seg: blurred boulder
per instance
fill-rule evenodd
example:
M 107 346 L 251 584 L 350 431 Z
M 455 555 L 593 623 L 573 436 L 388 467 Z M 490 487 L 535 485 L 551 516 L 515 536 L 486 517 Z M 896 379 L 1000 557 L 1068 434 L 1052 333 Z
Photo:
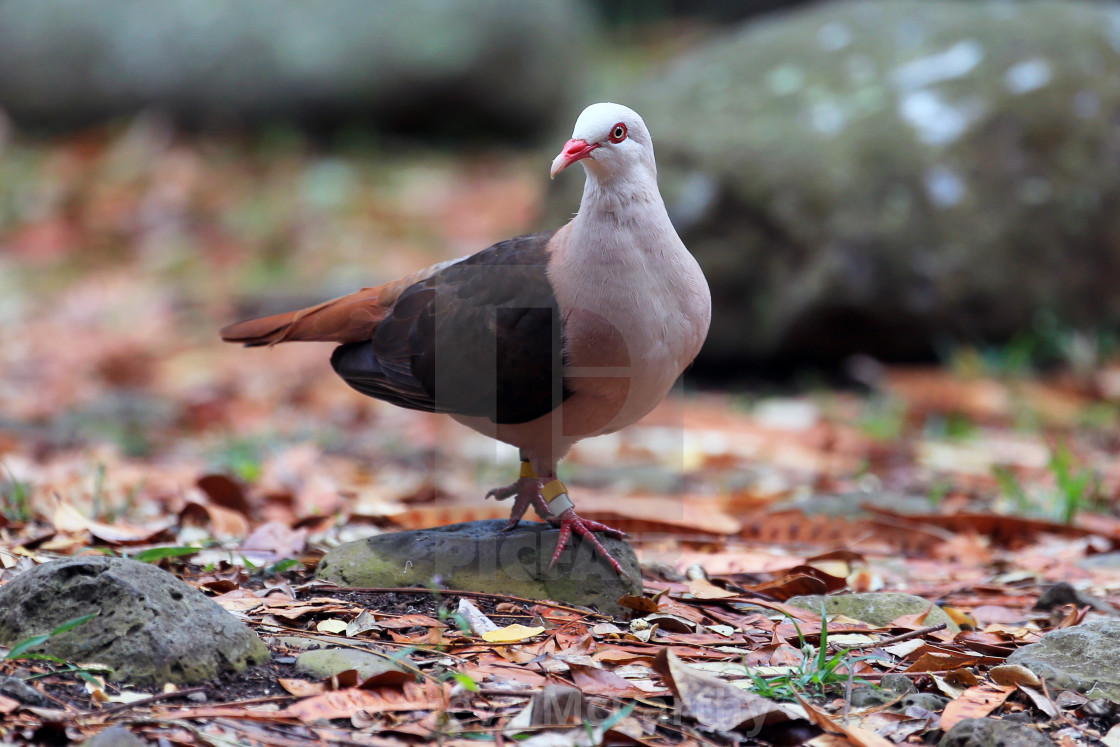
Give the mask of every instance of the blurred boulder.
M 5 0 L 0 3 L 0 108 L 22 123 L 69 126 L 156 106 L 193 125 L 282 119 L 327 126 L 356 120 L 438 134 L 530 137 L 561 112 L 567 113 L 591 21 L 579 0 L 333 0 L 329 4 L 295 0 L 160 0 L 55 0 Z
M 707 273 L 714 297 L 713 325 L 700 364 L 787 359 L 835 362 L 857 351 L 897 361 L 928 356 L 947 341 L 999 341 L 1027 326 L 1042 308 L 1070 326 L 1120 324 L 1120 88 L 1120 7 L 1086 2 L 861 1 L 824 4 L 754 23 L 708 43 L 615 98 L 642 112 L 654 136 L 663 192 L 677 227 Z M 558 219 L 579 199 L 571 191 L 552 194 L 550 211 Z

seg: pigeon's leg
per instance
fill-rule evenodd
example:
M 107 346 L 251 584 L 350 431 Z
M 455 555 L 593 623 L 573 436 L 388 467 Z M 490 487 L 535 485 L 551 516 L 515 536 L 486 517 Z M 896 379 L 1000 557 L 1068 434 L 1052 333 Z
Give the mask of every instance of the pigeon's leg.
M 499 500 L 514 498 L 509 521 L 503 530 L 509 530 L 517 526 L 519 522 L 530 506 L 534 507 L 540 516 L 548 515 L 548 507 L 542 495 L 542 488 L 545 482 L 537 477 L 529 460 L 522 458 L 520 478 L 510 485 L 491 489 L 485 497 Z
M 611 566 L 617 573 L 626 578 L 630 578 L 618 562 L 603 546 L 593 532 L 599 531 L 619 540 L 627 536 L 622 531 L 595 521 L 584 519 L 576 514 L 573 503 L 568 496 L 567 487 L 553 474 L 541 490 L 541 496 L 548 510 L 547 514 L 543 513 L 537 508 L 539 514 L 549 522 L 560 529 L 557 545 L 549 565 L 550 570 L 555 565 L 573 533 L 588 541 Z
M 598 522 L 584 519 L 576 514 L 565 485 L 555 477 L 554 470 L 545 478 L 538 477 L 530 461 L 522 455 L 520 478 L 510 485 L 490 490 L 486 495 L 497 500 L 514 499 L 510 520 L 504 529 L 509 530 L 516 526 L 531 505 L 540 517 L 560 529 L 557 545 L 549 565 L 550 570 L 555 565 L 573 533 L 588 541 L 605 558 L 615 571 L 625 578 L 630 578 L 618 562 L 600 543 L 594 532 L 603 532 L 609 536 L 620 539 L 626 536 L 624 532 Z

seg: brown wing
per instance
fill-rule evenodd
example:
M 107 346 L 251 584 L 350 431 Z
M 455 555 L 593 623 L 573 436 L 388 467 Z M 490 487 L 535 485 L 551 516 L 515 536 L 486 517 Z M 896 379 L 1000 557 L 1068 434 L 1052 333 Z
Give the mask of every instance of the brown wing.
M 371 340 L 340 345 L 331 358 L 336 372 L 354 388 L 368 395 L 414 409 L 487 417 L 498 423 L 524 423 L 554 410 L 569 394 L 563 385 L 563 338 L 556 301 L 547 277 L 548 243 L 552 232 L 512 238 L 445 268 L 405 289 L 372 333 Z
M 222 339 L 255 347 L 291 341 L 333 341 L 343 343 L 332 355 L 332 367 L 347 383 L 364 394 L 412 409 L 487 417 L 498 423 L 527 422 L 551 411 L 569 395 L 562 382 L 563 340 L 555 297 L 547 277 L 548 243 L 554 231 L 513 238 L 460 261 L 437 265 L 400 281 L 367 289 L 305 309 L 233 324 L 221 330 Z

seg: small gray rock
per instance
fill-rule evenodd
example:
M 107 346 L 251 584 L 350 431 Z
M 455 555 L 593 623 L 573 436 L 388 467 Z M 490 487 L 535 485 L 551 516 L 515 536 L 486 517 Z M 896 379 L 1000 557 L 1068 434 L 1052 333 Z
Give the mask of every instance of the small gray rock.
M 410 671 L 406 666 L 385 656 L 351 648 L 333 647 L 324 649 L 306 651 L 297 657 L 295 667 L 297 671 L 323 678 L 331 677 L 348 670 L 355 670 L 362 680 L 389 671 L 397 671 L 406 672 Z
M 914 595 L 890 592 L 874 592 L 831 596 L 817 595 L 808 595 L 791 598 L 787 604 L 820 613 L 822 600 L 827 614 L 840 614 L 878 626 L 885 626 L 900 616 L 921 613 L 930 608 L 931 602 L 923 598 Z M 959 626 L 939 607 L 934 604 L 926 619 L 927 625 L 935 625 L 945 622 L 948 630 L 954 633 L 959 632 Z
M 880 687 L 884 690 L 899 695 L 904 695 L 917 692 L 917 689 L 909 677 L 905 675 L 897 673 L 889 673 L 882 676 L 880 683 Z
M 1049 747 L 1054 743 L 1031 726 L 1011 722 L 985 718 L 974 718 L 960 721 L 947 732 L 939 743 L 939 747 Z
M 0 680 L 0 694 L 17 701 L 25 705 L 44 708 L 53 708 L 58 706 L 21 679 L 11 676 L 2 676 Z
M 912 706 L 917 706 L 932 712 L 940 712 L 948 702 L 948 698 L 932 693 L 919 693 L 907 677 L 898 674 L 885 676 L 880 687 L 860 686 L 853 688 L 851 696 L 851 704 L 855 707 L 880 707 L 893 702 L 892 710 L 903 711 Z M 888 683 L 887 677 L 893 677 Z
M 89 738 L 82 743 L 81 747 L 147 747 L 147 742 L 130 732 L 128 728 L 122 725 L 114 725 Z
M 35 635 L 47 633 L 65 622 L 93 612 L 99 616 L 72 630 L 52 637 L 30 650 L 77 663 L 96 663 L 112 668 L 111 678 L 144 687 L 167 683 L 190 684 L 206 681 L 225 671 L 240 671 L 268 660 L 270 651 L 251 629 L 197 590 L 167 572 L 149 564 L 121 558 L 83 556 L 45 563 L 22 574 L 0 588 L 0 644 L 9 646 Z
M 617 601 L 624 595 L 641 593 L 640 568 L 632 548 L 627 542 L 597 535 L 603 545 L 629 574 L 630 580 L 620 577 L 590 544 L 574 536 L 551 571 L 546 570 L 558 538 L 559 530 L 541 522 L 525 522 L 504 533 L 505 520 L 489 520 L 463 523 L 430 529 L 387 533 L 343 545 L 328 552 L 318 566 L 317 577 L 341 586 L 372 587 L 440 584 L 448 588 L 488 592 L 595 607 L 608 614 L 620 614 L 624 611 Z
M 898 694 L 868 686 L 857 686 L 852 689 L 850 701 L 852 706 L 856 708 L 873 708 L 883 706 L 899 698 Z
M 1120 620 L 1113 618 L 1103 618 L 1070 628 L 1056 630 L 1046 634 L 1036 643 L 1019 648 L 1008 657 L 1007 663 L 1025 666 L 1045 680 L 1051 692 L 1072 689 L 1094 698 L 1103 698 L 1120 703 Z
M 950 698 L 933 693 L 912 693 L 905 696 L 899 704 L 899 710 L 905 711 L 909 707 L 918 707 L 931 712 L 937 713 L 943 710 L 949 702 Z

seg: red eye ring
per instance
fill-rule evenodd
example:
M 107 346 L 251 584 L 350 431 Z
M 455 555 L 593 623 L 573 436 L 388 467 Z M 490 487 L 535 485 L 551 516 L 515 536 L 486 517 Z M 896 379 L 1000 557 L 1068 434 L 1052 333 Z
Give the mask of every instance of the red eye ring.
M 627 135 L 627 128 L 624 123 L 620 122 L 613 127 L 611 133 L 608 138 L 611 143 L 618 143 L 626 139 Z

